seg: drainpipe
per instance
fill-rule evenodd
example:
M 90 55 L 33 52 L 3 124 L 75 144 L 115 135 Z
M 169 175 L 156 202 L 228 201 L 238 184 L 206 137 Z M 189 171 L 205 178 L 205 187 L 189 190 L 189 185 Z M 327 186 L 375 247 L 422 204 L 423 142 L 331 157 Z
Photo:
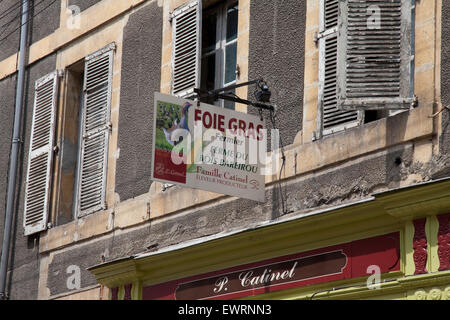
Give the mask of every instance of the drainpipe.
M 21 145 L 21 137 L 20 135 L 21 129 L 24 89 L 25 69 L 26 65 L 27 45 L 29 0 L 22 0 L 22 7 L 21 28 L 20 41 L 18 75 L 15 102 L 15 112 L 12 145 L 10 158 L 9 179 L 7 193 L 4 231 L 3 235 L 2 252 L 0 263 L 0 300 L 6 300 L 7 298 L 5 291 L 9 257 L 11 235 L 16 185 L 16 178 L 18 162 L 18 156 Z

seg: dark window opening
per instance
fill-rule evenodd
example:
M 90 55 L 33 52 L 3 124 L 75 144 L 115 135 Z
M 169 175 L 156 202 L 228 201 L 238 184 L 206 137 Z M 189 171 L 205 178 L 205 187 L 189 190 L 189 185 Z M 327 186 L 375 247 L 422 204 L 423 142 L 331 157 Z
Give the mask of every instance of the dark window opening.
M 238 3 L 230 1 L 226 1 L 210 6 L 202 12 L 202 48 L 201 71 L 201 88 L 207 90 L 212 90 L 225 87 L 236 83 L 237 49 L 238 13 Z M 231 109 L 235 108 L 234 102 L 218 100 L 214 100 L 210 98 L 203 98 L 203 102 Z
M 75 216 L 74 212 L 76 203 L 77 177 L 80 152 L 80 134 L 81 112 L 83 100 L 84 59 L 72 65 L 66 69 L 64 80 L 64 95 L 61 126 L 59 140 L 60 149 L 58 153 L 59 168 L 56 192 L 56 225 L 61 225 L 73 220 Z

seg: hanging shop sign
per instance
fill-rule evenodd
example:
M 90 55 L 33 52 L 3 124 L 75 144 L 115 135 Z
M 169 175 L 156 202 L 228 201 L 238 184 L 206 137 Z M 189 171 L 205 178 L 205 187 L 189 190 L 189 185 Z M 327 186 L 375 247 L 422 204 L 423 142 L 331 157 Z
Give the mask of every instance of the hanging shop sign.
M 234 196 L 240 197 L 263 202 L 265 197 L 265 178 L 262 171 L 262 165 L 266 160 L 267 142 L 263 122 L 259 117 L 216 106 L 193 101 L 155 92 L 154 111 L 154 125 L 152 155 L 152 179 L 157 181 Z
M 181 279 L 149 286 L 143 288 L 143 300 L 199 300 L 234 299 L 321 283 L 347 279 L 363 277 L 364 282 L 372 275 L 373 270 L 378 270 L 381 274 L 400 270 L 400 234 L 397 232 L 389 234 L 318 249 L 275 258 Z

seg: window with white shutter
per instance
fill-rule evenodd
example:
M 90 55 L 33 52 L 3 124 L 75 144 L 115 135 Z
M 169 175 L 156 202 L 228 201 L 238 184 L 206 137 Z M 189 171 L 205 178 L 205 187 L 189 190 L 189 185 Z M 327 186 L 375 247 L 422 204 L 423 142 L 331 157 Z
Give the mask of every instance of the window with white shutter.
M 339 0 L 338 52 L 338 104 L 340 108 L 345 110 L 402 109 L 410 109 L 414 101 L 412 71 L 413 65 L 412 42 L 413 35 L 412 25 L 414 4 L 414 0 Z
M 205 90 L 213 90 L 235 84 L 237 79 L 237 50 L 239 1 L 233 0 L 226 0 L 210 2 L 207 8 L 203 11 L 202 0 L 194 0 L 176 9 L 170 16 L 172 24 L 173 39 L 172 48 L 172 95 L 188 98 L 194 96 L 193 88 L 201 88 Z M 213 104 L 234 110 L 234 102 L 215 101 L 210 99 L 202 102 Z
M 110 113 L 113 57 L 115 45 L 113 44 L 85 58 L 84 81 L 83 89 L 82 124 L 81 151 L 79 167 L 78 190 L 77 199 L 78 217 L 84 216 L 93 212 L 106 208 L 105 198 L 108 150 L 110 127 Z
M 230 86 L 236 83 L 237 77 L 236 66 L 237 68 L 237 49 L 238 27 L 238 15 L 239 9 L 238 2 L 233 0 L 225 0 L 204 10 L 202 16 L 203 24 L 202 35 L 202 52 L 201 75 L 201 88 L 208 91 L 216 89 Z M 231 109 L 235 109 L 235 103 L 230 101 L 216 100 L 212 98 L 202 98 L 203 102 Z M 234 94 L 236 90 L 230 90 Z
M 320 31 L 318 35 L 319 55 L 319 116 L 318 120 L 320 129 L 318 134 L 326 135 L 356 126 L 361 124 L 363 116 L 362 112 L 358 111 L 339 110 L 337 103 L 337 87 L 338 45 L 338 30 L 339 0 L 321 0 Z
M 193 89 L 199 87 L 200 81 L 201 38 L 201 28 L 202 0 L 190 2 L 174 11 L 171 16 L 172 20 L 173 38 L 172 69 L 172 94 L 182 97 L 186 97 L 193 93 Z
M 55 119 L 58 91 L 58 73 L 56 71 L 36 81 L 35 86 L 35 94 L 31 133 L 25 196 L 24 215 L 24 231 L 25 235 L 30 235 L 45 230 L 47 226 L 52 178 L 52 166 L 54 153 L 55 127 Z

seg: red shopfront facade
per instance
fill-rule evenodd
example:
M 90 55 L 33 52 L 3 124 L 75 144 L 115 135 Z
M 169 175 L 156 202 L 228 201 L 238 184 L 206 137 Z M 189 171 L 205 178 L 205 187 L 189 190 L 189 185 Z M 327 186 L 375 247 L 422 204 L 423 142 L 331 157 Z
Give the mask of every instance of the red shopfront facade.
M 221 299 L 226 300 L 240 298 L 327 282 L 364 277 L 366 278 L 371 275 L 372 266 L 376 266 L 382 273 L 386 273 L 400 270 L 400 234 L 398 232 L 367 239 L 359 240 L 347 243 L 275 258 L 204 274 L 145 287 L 143 288 L 142 299 L 147 300 L 198 300 Z M 117 298 L 113 294 L 113 299 Z
M 298 217 L 228 234 L 215 235 L 159 250 L 105 263 L 88 269 L 96 276 L 99 283 L 108 287 L 111 300 L 191 300 L 276 299 L 410 299 L 450 300 L 450 179 L 434 182 L 378 194 L 367 200 Z

